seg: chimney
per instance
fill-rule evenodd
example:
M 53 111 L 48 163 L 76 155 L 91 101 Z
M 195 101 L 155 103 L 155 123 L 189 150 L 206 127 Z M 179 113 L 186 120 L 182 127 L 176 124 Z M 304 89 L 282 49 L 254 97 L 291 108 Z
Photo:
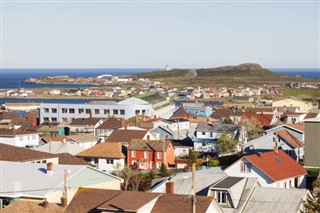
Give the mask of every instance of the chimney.
M 278 136 L 276 133 L 275 135 L 274 138 L 275 136 L 274 141 L 275 143 L 274 147 L 274 151 L 277 155 L 278 153 Z
M 89 117 L 91 120 L 92 116 L 92 110 L 90 110 L 90 114 Z
M 61 205 L 62 207 L 66 207 L 67 205 L 67 199 L 68 198 L 64 197 L 59 198 L 61 199 Z
M 169 194 L 174 194 L 174 183 L 172 182 L 167 182 L 166 185 L 166 193 Z
M 53 164 L 54 163 L 50 162 L 46 164 L 47 166 L 47 174 L 50 173 L 54 172 L 53 171 Z

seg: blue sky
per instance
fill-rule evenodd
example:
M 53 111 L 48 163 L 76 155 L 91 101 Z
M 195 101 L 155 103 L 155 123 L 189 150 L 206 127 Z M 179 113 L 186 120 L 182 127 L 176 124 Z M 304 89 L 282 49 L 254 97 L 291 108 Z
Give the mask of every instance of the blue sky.
M 288 1 L 277 2 L 273 1 L 211 2 L 162 1 L 118 2 L 95 2 L 63 1 L 55 2 L 2 0 L 2 68 L 156 68 L 163 67 L 167 64 L 172 67 L 183 68 L 191 68 L 212 67 L 226 65 L 235 65 L 248 62 L 258 63 L 265 67 L 274 68 L 281 68 L 320 67 L 319 42 L 319 2 L 305 1 L 296 2 Z

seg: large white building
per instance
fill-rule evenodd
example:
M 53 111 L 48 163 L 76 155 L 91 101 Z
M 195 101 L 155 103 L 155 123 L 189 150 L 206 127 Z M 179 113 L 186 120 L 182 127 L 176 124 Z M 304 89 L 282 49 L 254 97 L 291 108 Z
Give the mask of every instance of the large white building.
M 89 118 L 90 116 L 93 118 L 106 118 L 114 116 L 114 117 L 127 119 L 137 115 L 143 115 L 151 117 L 155 116 L 162 117 L 166 115 L 165 117 L 171 116 L 173 112 L 174 105 L 167 100 L 167 105 L 155 106 L 155 104 L 149 102 L 138 98 L 133 97 L 119 102 L 109 101 L 97 101 L 91 102 L 87 104 L 49 103 L 41 103 L 40 108 L 40 123 L 47 122 L 60 122 L 70 120 L 76 118 Z

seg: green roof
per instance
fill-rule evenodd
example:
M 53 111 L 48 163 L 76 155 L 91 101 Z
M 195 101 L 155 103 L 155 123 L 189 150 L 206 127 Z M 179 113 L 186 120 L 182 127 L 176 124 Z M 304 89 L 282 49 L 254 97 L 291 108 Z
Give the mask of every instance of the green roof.
M 157 92 L 149 92 L 151 93 L 142 94 L 135 96 L 135 97 L 143 100 L 148 102 L 149 103 L 153 105 L 154 104 L 161 103 L 159 102 L 167 101 L 167 98 L 163 95 Z

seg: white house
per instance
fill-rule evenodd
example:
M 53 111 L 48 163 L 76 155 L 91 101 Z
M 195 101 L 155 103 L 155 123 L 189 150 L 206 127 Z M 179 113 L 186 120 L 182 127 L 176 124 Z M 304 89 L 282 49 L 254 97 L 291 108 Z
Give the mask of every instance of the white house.
M 90 148 L 94 146 L 99 142 L 100 138 L 90 134 L 81 134 L 77 135 L 71 135 L 67 137 L 74 143 L 85 149 L 86 149 Z
M 224 170 L 229 176 L 242 177 L 254 178 L 258 178 L 259 183 L 264 187 L 289 188 L 306 188 L 306 178 L 307 170 L 303 168 L 303 167 L 284 152 L 276 149 L 275 151 L 261 153 L 245 156 L 240 159 L 230 166 Z
M 115 170 L 116 168 L 120 169 L 124 167 L 125 163 L 125 156 L 122 152 L 122 147 L 121 143 L 120 143 L 103 142 L 92 147 L 77 154 L 77 156 L 92 164 L 96 165 L 97 168 L 105 172 L 111 172 Z
M 121 185 L 122 179 L 95 169 L 89 166 L 81 165 L 61 165 L 49 163 L 45 164 L 26 163 L 2 161 L 0 161 L 2 170 L 1 177 L 4 184 L 1 185 L 0 203 L 7 203 L 13 199 L 36 200 L 46 200 L 51 203 L 60 203 L 63 195 L 63 191 L 67 190 L 67 201 L 70 202 L 77 191 L 79 187 L 83 187 L 103 189 L 108 189 L 119 190 Z M 66 175 L 66 188 L 64 188 L 64 178 Z
M 27 131 L 16 129 L 1 129 L 0 132 L 0 143 L 21 147 L 26 147 L 30 148 L 33 147 L 37 147 L 39 144 L 39 139 L 40 141 L 39 135 L 40 133 L 39 132 Z

